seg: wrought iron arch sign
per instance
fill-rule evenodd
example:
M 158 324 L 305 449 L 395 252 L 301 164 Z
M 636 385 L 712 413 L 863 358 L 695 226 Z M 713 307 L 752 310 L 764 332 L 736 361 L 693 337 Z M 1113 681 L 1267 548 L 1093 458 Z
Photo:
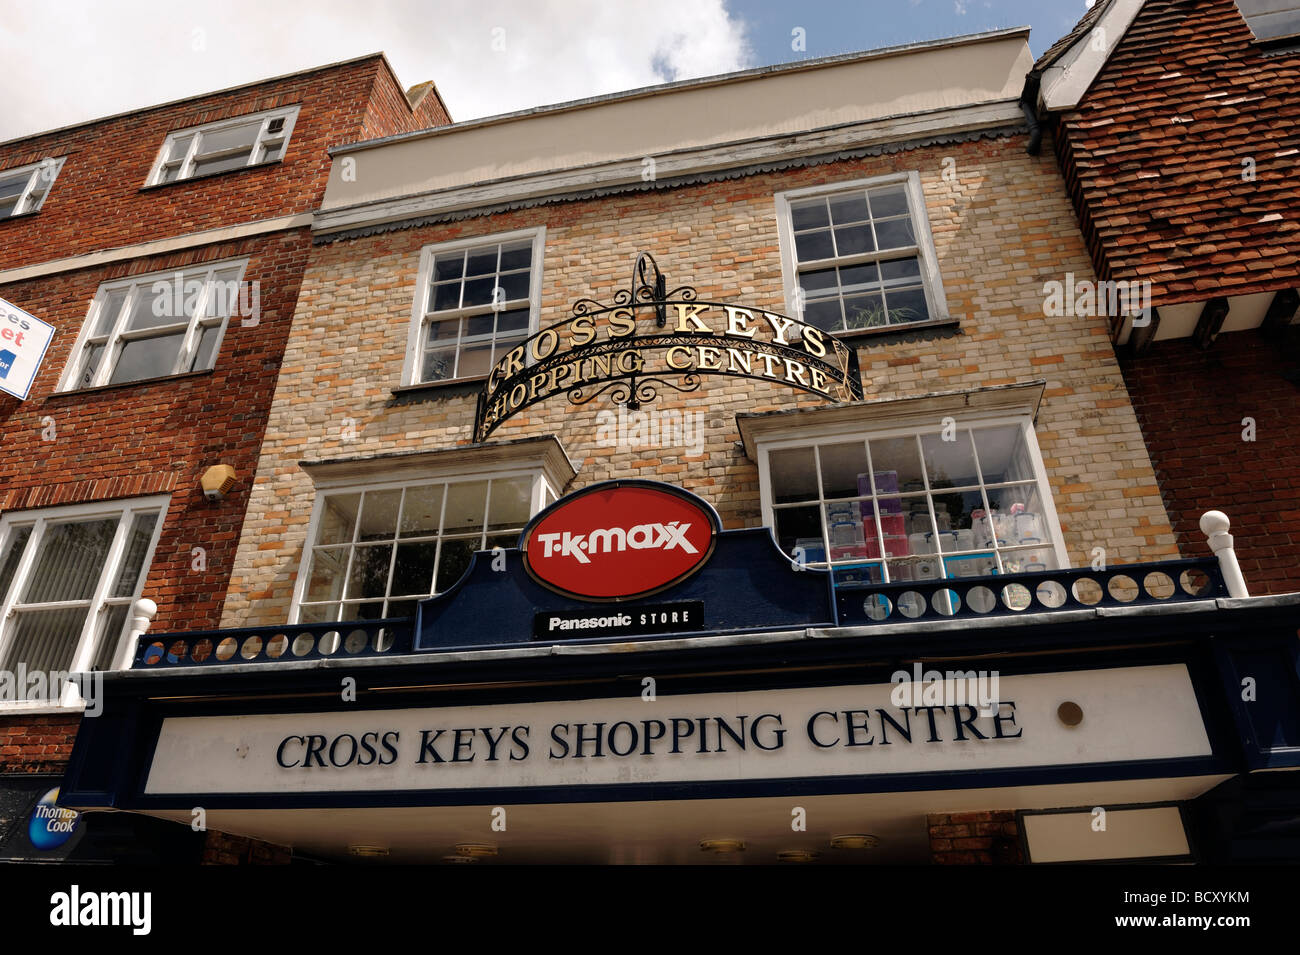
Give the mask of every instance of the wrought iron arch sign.
M 484 441 L 497 426 L 520 411 L 563 391 L 572 405 L 584 405 L 607 391 L 612 402 L 634 410 L 657 399 L 661 387 L 685 393 L 700 389 L 703 375 L 740 377 L 776 382 L 838 402 L 862 400 L 864 394 L 856 351 L 817 326 L 775 312 L 726 302 L 701 300 L 691 285 L 668 290 L 666 279 L 649 253 L 638 254 L 629 286 L 617 291 L 609 305 L 586 297 L 574 303 L 570 317 L 538 331 L 497 361 L 477 401 L 474 441 Z M 653 316 L 653 326 L 642 329 L 642 315 Z

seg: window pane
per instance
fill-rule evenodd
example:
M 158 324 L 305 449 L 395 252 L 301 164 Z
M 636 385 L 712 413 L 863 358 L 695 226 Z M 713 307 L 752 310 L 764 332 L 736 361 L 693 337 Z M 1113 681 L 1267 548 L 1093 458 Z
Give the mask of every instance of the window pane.
M 197 176 L 222 172 L 244 167 L 248 164 L 248 153 L 240 153 L 234 155 L 213 159 L 195 159 L 193 175 Z
M 800 230 L 826 227 L 829 223 L 826 201 L 822 199 L 815 199 L 791 204 L 791 214 L 793 229 Z
M 879 248 L 884 249 L 915 245 L 916 241 L 910 218 L 900 218 L 882 221 L 878 219 L 875 224 L 876 238 Z
M 529 295 L 530 271 L 503 274 L 499 278 L 499 284 L 503 291 L 503 301 L 511 301 L 527 299 Z
M 360 525 L 357 539 L 363 541 L 390 539 L 395 536 L 398 513 L 402 494 L 401 489 L 378 491 L 367 491 L 364 495 Z
M 923 288 L 917 287 L 910 289 L 890 289 L 886 294 L 889 323 L 894 324 L 923 321 L 929 318 L 929 315 Z
M 487 481 L 473 481 L 454 483 L 448 486 L 446 510 L 444 521 L 444 533 L 450 533 L 472 531 L 479 531 L 483 528 Z
M 354 547 L 346 594 L 347 599 L 385 596 L 388 580 L 393 548 L 391 544 L 380 545 L 358 545 Z
M 135 596 L 142 581 L 141 576 L 145 558 L 159 515 L 155 513 L 136 515 L 128 533 L 124 557 L 115 583 L 110 592 L 111 597 L 124 597 Z
M 999 546 L 1035 545 L 1049 542 L 1050 536 L 1036 485 L 1023 485 L 1016 487 L 989 489 L 987 493 L 997 535 Z
M 464 252 L 459 252 L 439 255 L 435 258 L 433 272 L 433 282 L 444 282 L 450 280 L 458 280 L 462 277 L 464 269 Z
M 811 447 L 777 450 L 769 453 L 769 471 L 774 503 L 817 500 L 818 491 L 813 451 Z
M 940 493 L 933 496 L 936 520 L 939 524 L 936 537 L 941 551 L 945 553 L 963 551 L 991 549 L 994 545 L 991 523 L 986 522 L 983 500 L 978 490 L 952 493 Z
M 874 251 L 875 245 L 869 225 L 859 225 L 840 228 L 835 229 L 835 240 L 836 248 L 838 256 L 845 256 Z
M 193 134 L 176 138 L 167 154 L 167 161 L 180 160 L 184 158 L 189 148 L 189 146 L 193 138 Z
M 837 225 L 862 222 L 868 219 L 868 209 L 865 194 L 854 194 L 832 198 L 829 203 L 832 221 Z
M 515 332 L 523 334 L 527 332 L 530 321 L 530 314 L 528 309 L 517 309 L 498 313 L 496 327 L 498 336 Z M 504 354 L 505 349 L 502 349 L 498 342 L 497 354 Z
M 817 563 L 826 561 L 825 548 L 822 537 L 822 520 L 819 506 L 813 505 L 793 508 L 783 508 L 775 511 L 776 535 L 780 549 L 795 557 L 795 547 L 803 548 L 802 556 L 804 563 Z
M 2 560 L 0 558 L 0 604 L 4 601 L 27 542 L 30 538 L 32 530 L 31 526 L 12 529 Z
M 922 446 L 931 489 L 977 485 L 978 481 L 970 434 L 967 429 L 958 429 L 953 434 L 954 441 L 943 440 L 943 434 L 932 433 L 922 436 Z
M 532 259 L 532 241 L 523 241 L 503 246 L 501 254 L 500 267 L 501 271 L 507 271 L 515 269 L 525 269 L 530 267 Z
M 91 333 L 92 337 L 100 337 L 109 333 L 120 312 L 129 292 L 129 288 L 119 288 L 110 291 L 104 295 L 96 321 Z
M 105 344 L 89 345 L 86 350 L 85 363 L 78 383 L 79 387 L 89 387 L 94 380 L 95 374 L 105 351 Z
M 437 348 L 426 351 L 422 366 L 422 381 L 433 381 L 451 379 L 455 374 L 456 348 Z
M 317 601 L 341 598 L 350 547 L 338 547 L 322 548 L 318 547 L 313 550 L 311 568 L 306 595 L 307 601 Z
M 361 493 L 329 494 L 325 499 L 318 536 L 317 543 L 328 544 L 348 542 L 352 540 L 355 520 L 360 504 Z
M 839 331 L 844 329 L 840 299 L 836 297 L 831 299 L 813 300 L 806 303 L 804 313 L 803 320 L 809 324 L 827 331 Z
M 229 127 L 216 131 L 202 133 L 199 149 L 199 153 L 204 155 L 239 147 L 251 147 L 262 125 L 260 120 L 248 123 Z
M 193 370 L 206 370 L 212 368 L 215 364 L 215 350 L 223 328 L 218 325 L 206 327 L 202 330 L 193 365 Z
M 846 325 L 848 329 L 854 330 L 884 326 L 887 322 L 882 295 L 877 294 L 846 296 L 844 301 Z
M 457 376 L 462 378 L 486 375 L 491 368 L 493 350 L 491 344 L 480 346 L 470 346 L 462 348 L 459 365 L 457 371 Z
M 881 276 L 886 283 L 898 281 L 902 284 L 912 284 L 920 275 L 920 266 L 918 257 L 913 256 L 905 258 L 892 260 L 880 263 Z
M 460 538 L 443 541 L 437 572 L 435 592 L 443 593 L 456 583 L 468 568 L 473 553 L 479 549 L 479 538 Z
M 486 305 L 492 303 L 492 291 L 496 284 L 494 276 L 486 278 L 479 278 L 467 279 L 465 283 L 462 307 L 469 308 L 469 307 Z
M 400 535 L 404 537 L 434 535 L 438 534 L 443 494 L 443 486 L 438 484 L 407 487 L 401 516 Z
M 871 494 L 867 479 L 866 443 L 862 440 L 850 443 L 819 446 L 818 451 L 821 465 L 823 498 L 827 499 L 858 496 Z
M 124 344 L 110 378 L 110 383 L 121 383 L 172 374 L 183 339 L 183 333 L 128 342 Z
M 125 327 L 130 330 L 141 330 L 175 324 L 188 318 L 193 312 L 197 299 L 189 288 L 184 288 L 185 278 L 181 279 L 184 294 L 177 310 L 173 288 L 173 278 L 158 279 L 166 288 L 156 293 L 153 288 L 154 282 L 148 281 L 137 285 Z
M 499 252 L 499 247 L 494 245 L 486 248 L 470 250 L 467 257 L 466 272 L 466 277 L 490 275 L 496 272 Z
M 978 429 L 973 433 L 979 462 L 986 483 L 999 483 L 1034 479 L 1034 472 L 1028 448 L 1024 439 L 1023 430 L 1017 426 Z
M 458 308 L 460 304 L 460 295 L 461 285 L 459 281 L 433 285 L 432 289 L 430 311 L 444 311 Z
M 878 494 L 894 494 L 920 491 L 924 489 L 923 477 L 915 437 L 910 435 L 900 437 L 870 440 L 872 464 L 875 475 L 875 487 Z
M 91 597 L 99 580 L 118 522 L 117 517 L 51 525 L 45 529 L 38 554 L 22 597 L 23 603 L 39 603 L 69 600 L 85 600 Z
M 846 294 L 874 291 L 878 286 L 880 281 L 881 267 L 873 263 L 868 263 L 839 269 L 839 279 L 841 287 Z
M 339 605 L 335 603 L 312 605 L 303 604 L 300 608 L 298 616 L 299 622 L 306 624 L 313 623 L 333 622 L 342 619 Z
M 88 608 L 78 607 L 38 611 L 20 611 L 13 617 L 11 639 L 0 669 L 13 671 L 21 661 L 29 671 L 69 670 L 87 617 Z M 26 686 L 17 686 L 18 693 L 25 693 Z
M 129 604 L 120 604 L 108 607 L 101 616 L 101 622 L 96 634 L 91 666 L 95 670 L 106 670 L 111 667 L 121 638 L 126 630 L 127 619 L 131 609 Z
M 830 230 L 796 235 L 795 240 L 796 256 L 798 261 L 805 262 L 833 258 L 834 252 L 831 241 Z
M 398 544 L 391 593 L 395 595 L 430 595 L 437 553 L 437 541 L 424 541 Z
M 495 531 L 522 527 L 527 521 L 530 514 L 532 479 L 528 477 L 493 480 L 491 484 L 489 530 Z
M 871 213 L 877 219 L 884 217 L 901 215 L 909 213 L 905 186 L 900 185 L 870 190 L 869 194 Z

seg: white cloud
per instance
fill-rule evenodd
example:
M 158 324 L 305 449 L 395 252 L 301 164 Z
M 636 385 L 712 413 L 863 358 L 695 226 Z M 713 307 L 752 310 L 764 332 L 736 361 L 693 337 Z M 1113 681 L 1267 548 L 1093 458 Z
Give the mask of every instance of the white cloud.
M 726 11 L 723 0 L 663 0 L 634 6 L 600 0 L 472 0 L 453 3 L 412 0 L 291 0 L 234 0 L 168 4 L 135 0 L 111 4 L 96 0 L 26 5 L 23 17 L 8 19 L 0 48 L 0 102 L 0 141 L 382 50 L 406 85 L 433 79 L 456 121 L 669 81 L 731 71 L 754 65 L 743 22 Z

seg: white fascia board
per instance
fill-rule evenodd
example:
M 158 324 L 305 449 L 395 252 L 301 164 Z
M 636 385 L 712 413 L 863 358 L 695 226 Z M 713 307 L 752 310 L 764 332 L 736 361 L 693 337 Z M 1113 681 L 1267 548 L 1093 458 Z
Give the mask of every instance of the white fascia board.
M 1017 99 L 1003 100 L 826 128 L 796 135 L 783 134 L 741 142 L 683 150 L 656 158 L 657 181 L 736 168 L 947 135 L 957 135 L 1024 123 Z M 513 178 L 317 211 L 312 232 L 323 234 L 522 201 L 540 201 L 593 190 L 645 184 L 643 157 Z
M 1115 0 L 1093 28 L 1043 72 L 1040 82 L 1040 103 L 1043 110 L 1053 112 L 1076 108 L 1143 6 L 1144 0 Z

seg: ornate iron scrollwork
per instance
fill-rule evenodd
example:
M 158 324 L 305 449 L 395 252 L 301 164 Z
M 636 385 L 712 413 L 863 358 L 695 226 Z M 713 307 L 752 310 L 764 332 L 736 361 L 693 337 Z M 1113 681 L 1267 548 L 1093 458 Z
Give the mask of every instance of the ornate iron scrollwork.
M 602 394 L 631 411 L 657 400 L 663 387 L 683 394 L 700 390 L 704 374 L 774 381 L 836 401 L 862 400 L 863 392 L 856 351 L 823 330 L 784 315 L 733 303 L 702 301 L 693 286 L 680 286 L 668 291 L 668 282 L 651 254 L 642 251 L 635 259 L 630 284 L 614 292 L 610 305 L 587 297 L 573 302 L 570 317 L 536 332 L 496 363 L 478 400 L 474 439 L 481 442 L 506 418 L 562 390 L 574 406 L 587 404 Z M 654 314 L 653 330 L 637 335 L 639 318 L 647 309 Z M 700 316 L 708 312 L 726 315 L 721 328 L 709 327 Z M 677 325 L 669 327 L 669 310 L 677 310 Z M 659 359 L 662 367 L 648 367 L 647 359 Z M 757 335 L 762 325 L 767 326 L 768 338 Z

